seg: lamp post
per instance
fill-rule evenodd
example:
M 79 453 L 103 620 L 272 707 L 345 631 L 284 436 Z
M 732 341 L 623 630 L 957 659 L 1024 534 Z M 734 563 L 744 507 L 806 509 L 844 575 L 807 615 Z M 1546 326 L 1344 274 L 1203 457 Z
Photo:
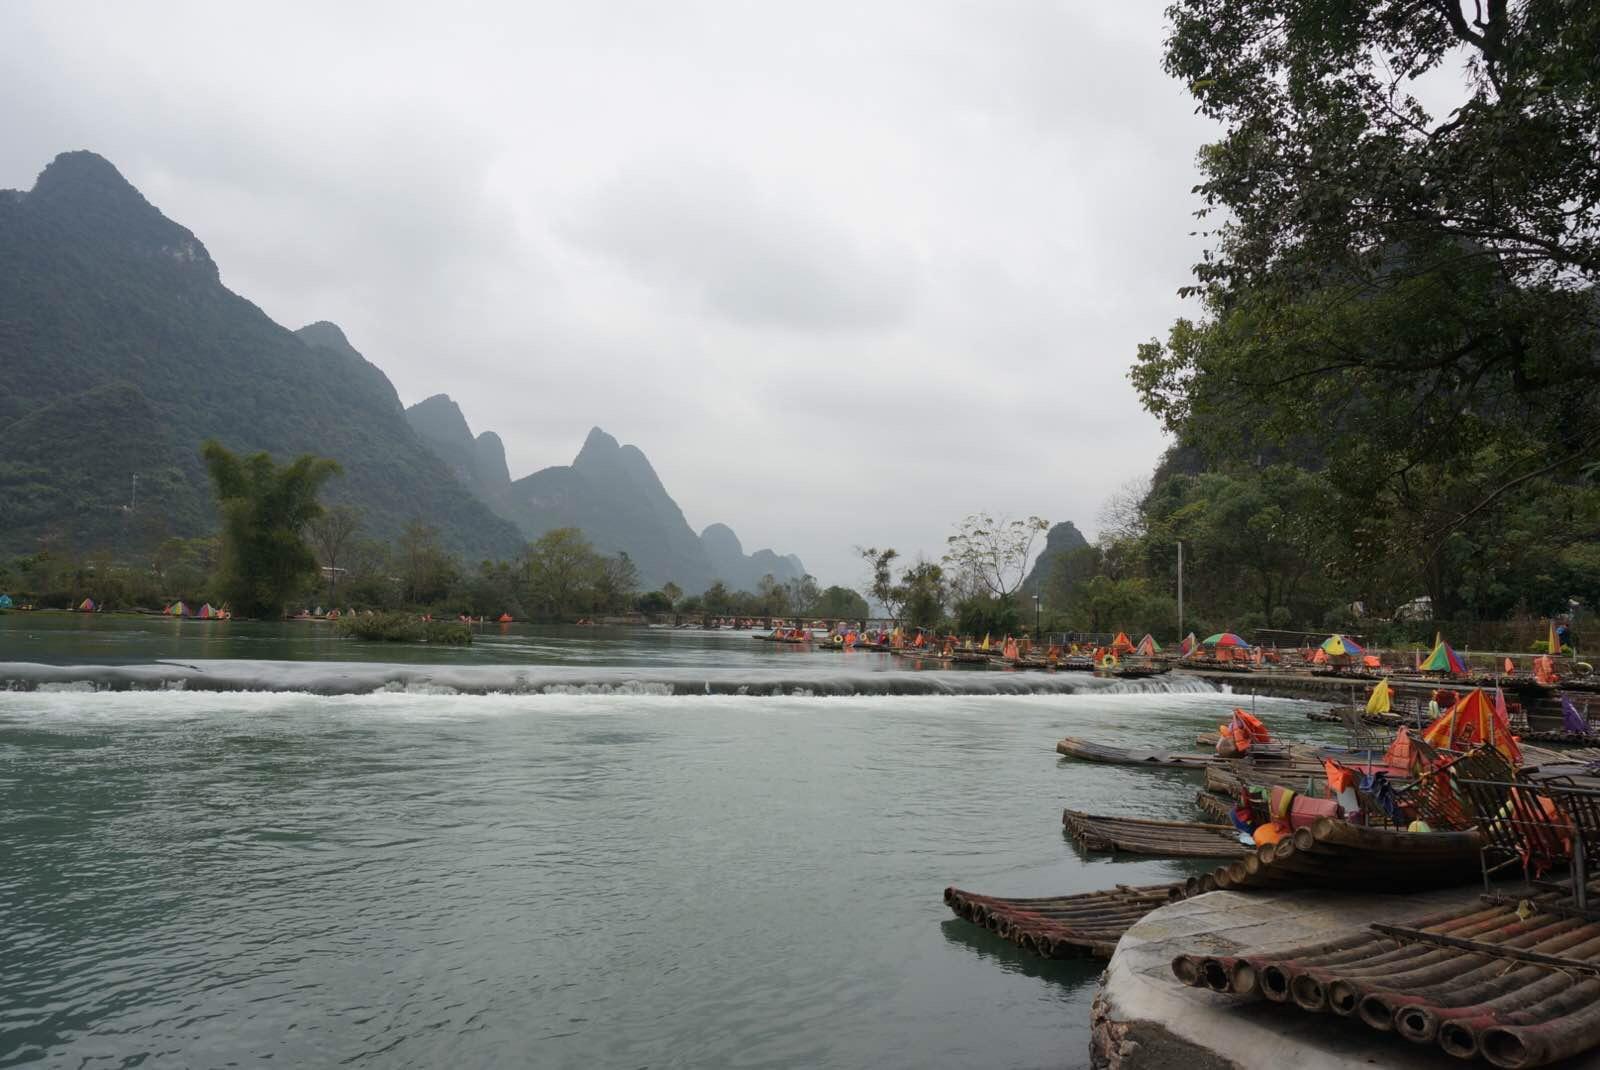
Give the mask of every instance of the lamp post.
M 1183 545 L 1180 539 L 1177 543 L 1177 598 L 1178 620 L 1178 634 L 1180 643 L 1185 635 L 1184 626 L 1183 599 Z
M 1035 642 L 1041 642 L 1040 629 L 1040 619 L 1041 601 L 1039 593 L 1034 593 L 1033 599 L 1035 610 L 1035 621 L 1034 638 Z

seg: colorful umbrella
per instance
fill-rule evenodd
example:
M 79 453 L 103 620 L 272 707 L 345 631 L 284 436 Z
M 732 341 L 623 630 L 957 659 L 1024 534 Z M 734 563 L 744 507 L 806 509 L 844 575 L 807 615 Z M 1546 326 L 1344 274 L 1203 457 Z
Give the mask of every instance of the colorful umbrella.
M 1234 633 L 1228 632 L 1214 634 L 1202 641 L 1204 646 L 1249 648 L 1249 644 L 1241 637 Z
M 1180 654 L 1186 656 L 1194 651 L 1198 645 L 1195 634 L 1191 631 L 1182 641 L 1179 646 L 1179 650 Z
M 1321 649 L 1330 656 L 1349 656 L 1358 657 L 1364 655 L 1364 648 L 1340 634 L 1334 634 L 1321 644 Z
M 1115 654 L 1125 654 L 1135 652 L 1135 646 L 1126 633 L 1119 632 L 1110 646 L 1110 650 Z
M 1158 643 L 1154 640 L 1151 634 L 1147 633 L 1140 642 L 1136 648 L 1135 653 L 1141 656 L 1153 656 L 1159 653 L 1162 649 Z
M 1449 644 L 1436 637 L 1436 644 L 1429 656 L 1419 667 L 1423 671 L 1457 674 L 1466 672 L 1466 668 L 1462 660 Z
M 1505 714 L 1490 701 L 1481 688 L 1477 688 L 1461 699 L 1424 730 L 1423 739 L 1432 746 L 1454 750 L 1466 750 L 1486 742 L 1515 765 L 1520 764 L 1520 750 Z
M 1385 714 L 1391 712 L 1391 700 L 1392 696 L 1389 684 L 1386 680 L 1380 680 L 1373 688 L 1366 705 L 1366 712 L 1376 714 Z

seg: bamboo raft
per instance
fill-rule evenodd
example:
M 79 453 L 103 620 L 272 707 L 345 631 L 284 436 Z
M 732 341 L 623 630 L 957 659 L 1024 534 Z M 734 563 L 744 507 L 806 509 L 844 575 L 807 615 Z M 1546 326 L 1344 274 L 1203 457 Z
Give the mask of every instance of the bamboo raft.
M 1105 851 L 1166 857 L 1241 858 L 1250 851 L 1239 840 L 1239 832 L 1230 825 L 1166 821 L 1111 815 L 1092 815 L 1069 809 L 1063 812 L 1064 831 L 1085 851 Z
M 1136 887 L 1121 884 L 1110 890 L 1063 897 L 1013 899 L 983 896 L 951 887 L 945 888 L 944 899 L 956 915 L 988 929 L 1021 948 L 1047 958 L 1109 958 L 1125 930 L 1154 909 L 1185 896 L 1182 883 Z
M 1375 923 L 1327 942 L 1285 950 L 1225 956 L 1179 955 L 1171 967 L 1181 982 L 1243 998 L 1260 997 L 1315 1013 L 1329 1013 L 1464 1058 L 1483 1057 L 1496 1066 L 1518 1070 L 1567 1058 L 1600 1045 L 1600 923 L 1566 907 L 1563 899 L 1549 894 L 1529 901 L 1485 895 L 1479 904 L 1402 926 Z
M 1243 858 L 1203 876 L 1190 878 L 1186 885 L 1191 893 L 1225 890 L 1308 888 L 1409 891 L 1445 887 L 1472 881 L 1481 875 L 1480 838 L 1478 832 L 1409 832 L 1352 825 L 1334 818 L 1322 818 L 1278 843 L 1261 846 L 1245 854 Z
M 1056 747 L 1057 752 L 1065 756 L 1105 764 L 1138 765 L 1155 765 L 1179 768 L 1204 768 L 1220 761 L 1214 754 L 1169 752 L 1158 750 L 1139 750 L 1098 743 L 1073 737 L 1066 737 L 1059 741 Z
M 1230 799 L 1217 795 L 1210 791 L 1203 790 L 1196 793 L 1195 802 L 1197 809 L 1209 817 L 1219 822 L 1228 822 L 1232 820 L 1234 805 Z

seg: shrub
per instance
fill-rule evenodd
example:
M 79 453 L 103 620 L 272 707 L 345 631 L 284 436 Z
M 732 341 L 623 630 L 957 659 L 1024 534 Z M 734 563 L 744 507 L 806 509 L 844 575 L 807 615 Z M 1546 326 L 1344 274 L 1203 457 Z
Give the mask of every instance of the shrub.
M 471 630 L 466 624 L 454 621 L 425 621 L 404 613 L 379 613 L 381 614 L 342 617 L 337 624 L 341 635 L 359 639 L 396 642 L 424 642 L 443 645 L 466 645 L 472 642 Z

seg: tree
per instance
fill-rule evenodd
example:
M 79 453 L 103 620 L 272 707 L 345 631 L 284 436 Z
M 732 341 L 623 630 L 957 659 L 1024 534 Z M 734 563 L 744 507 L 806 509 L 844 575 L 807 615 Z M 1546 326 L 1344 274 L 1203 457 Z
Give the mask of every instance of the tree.
M 841 586 L 833 585 L 820 592 L 810 610 L 812 615 L 828 619 L 865 620 L 870 614 L 870 609 L 865 599 L 856 591 Z
M 338 505 L 326 510 L 307 524 L 307 535 L 328 573 L 328 597 L 330 604 L 335 600 L 344 552 L 359 530 L 361 521 L 359 511 L 347 505 Z
M 870 572 L 869 590 L 872 597 L 892 620 L 899 621 L 905 592 L 895 583 L 893 572 L 893 562 L 900 556 L 895 548 L 878 549 L 874 547 L 858 547 L 856 552 L 868 565 Z
M 621 612 L 632 602 L 639 586 L 638 570 L 627 553 L 621 552 L 614 555 L 599 558 L 593 563 L 594 569 L 592 582 L 595 610 L 605 612 Z
M 430 605 L 444 598 L 459 576 L 459 565 L 440 545 L 437 529 L 413 520 L 406 527 L 397 542 L 397 564 L 399 568 L 403 600 L 412 605 Z
M 1312 429 L 1340 492 L 1376 481 L 1408 515 L 1412 541 L 1436 544 L 1533 479 L 1576 472 L 1600 451 L 1600 301 L 1600 167 L 1600 9 L 1592 4 L 1489 1 L 1468 18 L 1456 0 L 1370 0 L 1357 6 L 1312 0 L 1183 0 L 1172 7 L 1165 68 L 1188 85 L 1201 113 L 1224 125 L 1224 137 L 1201 152 L 1203 216 L 1221 215 L 1189 292 L 1203 298 L 1205 320 L 1178 322 L 1166 342 L 1142 345 L 1133 376 L 1147 407 L 1183 437 L 1237 448 L 1251 438 L 1286 443 Z M 1409 89 L 1418 77 L 1459 63 L 1465 73 L 1449 107 L 1434 115 Z M 1446 494 L 1426 492 L 1453 471 Z
M 791 605 L 788 589 L 782 584 L 778 582 L 773 574 L 767 573 L 759 580 L 754 598 L 747 608 L 755 614 L 767 616 L 787 616 L 791 611 L 802 612 L 800 608 Z
M 214 440 L 206 440 L 201 450 L 221 518 L 221 548 L 216 590 L 237 616 L 280 616 L 285 604 L 316 578 L 316 559 L 302 536 L 306 526 L 323 512 L 317 497 L 323 485 L 342 470 L 334 460 L 305 455 L 279 467 L 265 451 L 242 459 Z
M 724 615 L 730 613 L 733 607 L 733 597 L 723 581 L 717 579 L 700 597 L 700 603 L 705 612 L 715 615 Z
M 579 529 L 567 527 L 548 531 L 525 548 L 522 560 L 523 579 L 526 591 L 524 602 L 536 612 L 548 617 L 572 615 L 586 603 L 602 560 Z
M 920 560 L 903 573 L 899 587 L 904 593 L 901 605 L 905 620 L 914 627 L 933 629 L 942 621 L 948 596 L 942 567 L 936 563 Z
M 1003 602 L 1008 602 L 1026 577 L 1033 546 L 1039 535 L 1048 530 L 1048 522 L 1036 516 L 1014 520 L 996 519 L 985 512 L 968 515 L 959 525 L 957 533 L 948 537 L 945 560 L 976 588 Z
M 668 602 L 667 610 L 669 610 L 674 607 L 683 596 L 683 590 L 674 582 L 669 581 L 660 588 L 661 593 L 664 595 Z
M 785 597 L 792 613 L 804 615 L 824 615 L 816 607 L 821 595 L 815 577 L 807 574 L 787 580 L 782 586 Z

